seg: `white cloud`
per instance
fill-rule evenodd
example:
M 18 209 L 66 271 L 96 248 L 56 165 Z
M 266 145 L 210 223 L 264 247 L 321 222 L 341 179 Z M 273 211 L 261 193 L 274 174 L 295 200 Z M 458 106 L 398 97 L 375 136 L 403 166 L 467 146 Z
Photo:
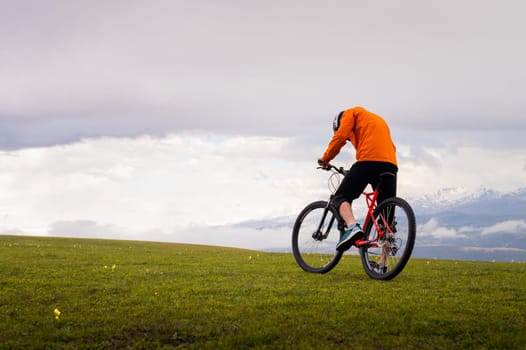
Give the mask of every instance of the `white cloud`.
M 437 219 L 433 218 L 426 223 L 418 226 L 417 230 L 420 235 L 427 236 L 440 239 L 443 238 L 458 238 L 462 236 L 456 229 L 448 228 L 441 226 L 440 225 Z
M 231 234 L 226 231 L 229 225 L 245 221 L 289 216 L 292 220 L 305 205 L 313 201 L 328 198 L 327 173 L 315 169 L 315 160 L 325 146 L 310 146 L 295 138 L 279 137 L 252 137 L 181 133 L 163 137 L 111 138 L 88 139 L 68 145 L 0 152 L 0 167 L 4 170 L 0 175 L 0 226 L 4 233 L 50 234 L 93 235 L 98 237 L 178 241 L 176 237 L 196 243 L 215 242 L 219 231 L 234 246 L 256 247 L 266 239 L 259 231 L 246 235 L 242 229 L 234 227 Z M 410 199 L 423 196 L 442 186 L 463 185 L 475 188 L 483 184 L 490 186 L 502 186 L 500 168 L 508 169 L 505 186 L 524 184 L 520 172 L 512 171 L 522 155 L 479 148 L 460 148 L 454 153 L 438 148 L 432 149 L 437 158 L 432 163 L 418 162 L 418 157 L 401 148 L 406 157 L 401 163 L 399 195 Z M 464 237 L 476 230 L 472 227 L 446 228 L 434 218 L 417 228 L 422 234 L 436 239 Z M 484 230 L 487 235 L 506 230 L 517 231 L 524 228 L 524 222 L 520 220 L 500 224 Z M 493 158 L 496 180 L 482 172 L 484 155 Z M 347 164 L 352 151 L 350 144 L 335 164 Z M 364 210 L 361 198 L 355 205 L 356 214 L 363 218 Z M 281 242 L 284 232 L 266 243 Z
M 403 194 L 412 198 L 420 196 L 425 193 L 434 193 L 445 188 L 456 189 L 459 196 L 475 192 L 483 188 L 492 189 L 498 191 L 507 192 L 526 187 L 526 174 L 522 166 L 525 158 L 526 146 L 502 149 L 489 148 L 481 145 L 465 145 L 425 148 L 424 150 L 428 155 L 428 160 L 419 153 L 413 153 L 412 148 L 419 146 L 403 145 L 401 149 L 399 180 L 399 185 Z
M 521 235 L 526 237 L 526 220 L 510 220 L 498 223 L 488 227 L 465 226 L 454 228 L 449 228 L 442 226 L 437 218 L 431 218 L 425 223 L 418 226 L 418 233 L 423 237 L 427 237 L 437 239 L 460 238 L 472 238 L 480 235 L 484 236 L 510 234 Z
M 510 220 L 501 222 L 489 227 L 482 229 L 482 235 L 491 235 L 507 233 L 510 234 L 518 234 L 522 235 L 526 238 L 526 220 Z
M 49 230 L 45 235 L 63 237 L 114 239 L 133 240 L 144 240 L 193 244 L 234 247 L 258 250 L 267 250 L 271 249 L 282 250 L 290 250 L 291 242 L 291 228 L 286 226 L 263 228 L 259 229 L 247 227 L 238 227 L 230 225 L 208 226 L 201 224 L 190 224 L 183 227 L 153 227 L 147 230 L 133 229 L 122 226 L 102 224 L 88 220 L 80 220 L 76 221 L 59 221 L 51 224 Z M 17 231 L 3 231 L 0 227 L 0 233 L 6 233 L 18 235 L 28 235 L 28 233 Z
M 205 244 L 219 246 L 226 246 L 251 249 L 260 250 L 276 249 L 281 250 L 290 250 L 291 246 L 291 229 L 286 227 L 263 229 L 260 230 L 251 228 L 239 228 L 228 226 L 216 227 L 195 226 L 180 230 L 175 230 L 170 238 L 177 242 L 186 243 Z
M 292 161 L 290 148 L 296 143 L 288 138 L 234 137 L 211 135 L 171 135 L 164 138 L 143 137 L 131 139 L 104 138 L 84 141 L 68 145 L 0 153 L 0 164 L 3 170 L 0 180 L 3 195 L 0 200 L 1 226 L 16 227 L 25 232 L 40 233 L 66 231 L 66 226 L 77 232 L 86 233 L 86 229 L 106 231 L 110 235 L 118 235 L 118 230 L 143 232 L 153 229 L 162 231 L 194 225 L 220 225 L 258 218 L 288 215 L 295 212 L 319 193 L 326 193 L 313 162 Z
M 484 247 L 463 247 L 462 250 L 465 251 L 472 251 L 476 252 L 493 253 L 498 252 L 507 253 L 511 252 L 526 253 L 526 249 L 517 248 L 511 247 L 496 247 L 492 248 Z
M 136 238 L 140 232 L 134 232 L 124 227 L 120 227 L 115 225 L 102 225 L 90 220 L 79 220 L 77 221 L 59 221 L 51 223 L 48 233 L 51 236 L 81 237 L 84 238 L 106 238 L 110 237 L 114 239 L 131 239 Z

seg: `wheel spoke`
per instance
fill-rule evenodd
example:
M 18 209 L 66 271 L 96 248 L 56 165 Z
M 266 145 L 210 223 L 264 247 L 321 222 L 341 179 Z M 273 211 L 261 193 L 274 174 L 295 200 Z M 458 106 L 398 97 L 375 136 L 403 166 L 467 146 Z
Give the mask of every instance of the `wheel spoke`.
M 374 225 L 372 222 L 365 229 L 367 239 L 372 240 L 377 240 L 376 246 L 363 247 L 360 251 L 362 256 L 362 261 L 364 268 L 369 276 L 376 279 L 391 279 L 401 272 L 410 257 L 414 244 L 416 230 L 413 211 L 406 202 L 398 198 L 393 198 L 381 204 L 375 211 L 375 220 L 378 225 Z
M 306 207 L 298 217 L 293 232 L 293 251 L 296 261 L 305 271 L 322 273 L 327 272 L 335 266 L 342 255 L 335 250 L 340 234 L 338 230 L 337 220 L 334 213 L 331 209 L 326 210 L 327 202 L 315 202 Z

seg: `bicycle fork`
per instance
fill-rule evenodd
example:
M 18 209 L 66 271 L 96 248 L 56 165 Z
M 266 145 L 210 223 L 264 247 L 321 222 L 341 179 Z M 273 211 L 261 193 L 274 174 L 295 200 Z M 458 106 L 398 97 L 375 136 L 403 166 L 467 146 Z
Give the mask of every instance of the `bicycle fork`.
M 334 215 L 329 219 L 329 223 L 326 227 L 325 232 L 323 232 L 324 223 L 327 218 L 327 214 L 329 213 L 330 204 L 330 200 L 329 200 L 324 210 L 323 215 L 320 221 L 319 225 L 317 229 L 312 235 L 313 239 L 318 240 L 316 241 L 321 241 L 327 238 L 334 222 L 336 220 L 336 216 Z

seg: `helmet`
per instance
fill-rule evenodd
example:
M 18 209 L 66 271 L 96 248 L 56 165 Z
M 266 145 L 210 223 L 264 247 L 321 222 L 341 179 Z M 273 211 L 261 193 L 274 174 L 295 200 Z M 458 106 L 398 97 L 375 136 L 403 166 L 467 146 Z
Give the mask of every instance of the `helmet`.
M 340 126 L 340 121 L 342 116 L 344 112 L 344 110 L 337 115 L 335 117 L 333 121 L 333 132 L 336 133 Z

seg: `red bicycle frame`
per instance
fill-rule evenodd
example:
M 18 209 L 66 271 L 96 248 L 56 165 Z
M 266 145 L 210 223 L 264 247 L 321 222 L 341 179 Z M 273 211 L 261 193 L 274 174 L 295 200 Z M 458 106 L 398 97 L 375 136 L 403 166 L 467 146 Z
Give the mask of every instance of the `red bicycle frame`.
M 355 241 L 355 246 L 359 248 L 363 246 L 375 247 L 379 247 L 378 240 L 383 238 L 386 230 L 391 232 L 391 229 L 384 215 L 380 215 L 382 222 L 384 228 L 386 229 L 382 229 L 376 220 L 374 220 L 373 212 L 376 208 L 377 204 L 376 202 L 379 194 L 378 188 L 372 192 L 363 192 L 367 204 L 368 210 L 363 223 L 362 228 L 366 228 L 371 219 L 379 236 L 372 240 L 366 240 L 362 239 Z
M 393 234 L 393 231 L 384 215 L 380 213 L 382 228 L 380 225 L 374 218 L 373 213 L 377 206 L 377 201 L 379 194 L 379 185 L 371 192 L 363 192 L 367 204 L 368 210 L 361 228 L 365 229 L 369 223 L 369 220 L 372 220 L 375 229 L 378 234 L 373 240 L 368 240 L 362 239 L 358 240 L 353 244 L 358 248 L 365 246 L 372 247 L 379 247 L 383 245 L 380 241 L 384 239 L 386 232 Z M 340 174 L 345 176 L 345 171 L 342 167 L 338 168 L 330 164 L 326 167 L 321 167 L 322 169 L 329 170 L 333 170 Z M 321 226 L 323 222 L 319 225 Z

